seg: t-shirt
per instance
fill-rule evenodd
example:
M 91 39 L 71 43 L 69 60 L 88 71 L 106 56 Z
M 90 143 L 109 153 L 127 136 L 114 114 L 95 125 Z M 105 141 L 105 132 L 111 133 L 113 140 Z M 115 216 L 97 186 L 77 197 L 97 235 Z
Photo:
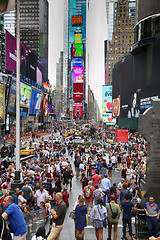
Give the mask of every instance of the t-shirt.
M 121 211 L 119 205 L 115 203 L 110 203 L 111 207 L 111 208 L 110 210 L 109 202 L 108 204 L 107 202 L 106 206 L 108 217 L 108 221 L 111 222 L 115 223 L 118 222 L 118 215 Z M 117 217 L 114 219 L 110 216 L 112 216 L 112 213 L 113 212 L 116 212 L 117 213 Z M 113 209 L 112 210 L 112 211 L 111 213 L 111 209 Z
M 88 185 L 90 188 L 91 186 L 91 197 L 90 198 L 86 198 L 85 195 L 85 193 L 87 186 L 86 187 L 85 186 L 83 190 L 84 196 L 84 200 L 87 201 L 93 201 L 93 193 L 95 190 L 96 189 L 92 186 Z
M 23 195 L 26 200 L 30 200 L 30 195 L 31 191 L 30 187 L 26 186 L 25 185 L 22 189 L 22 190 L 24 194 L 25 195 Z
M 21 236 L 25 233 L 27 232 L 27 225 L 24 219 L 22 211 L 20 209 L 17 204 L 13 203 L 11 203 L 6 210 L 5 213 L 7 213 L 11 226 L 13 230 L 14 235 L 17 236 L 21 235 Z
M 130 219 L 132 216 L 132 209 L 134 206 L 133 202 L 129 201 L 128 202 L 124 201 L 122 201 L 123 215 L 123 219 Z
M 42 193 L 40 190 L 38 190 L 35 195 L 35 198 L 37 198 L 37 206 L 40 207 L 40 203 L 45 201 L 45 198 L 49 198 L 48 192 L 45 190 L 44 189 Z
M 62 202 L 61 200 L 60 204 L 57 205 L 55 210 L 57 215 L 60 216 L 56 219 L 53 218 L 54 223 L 58 225 L 62 225 L 64 221 L 66 213 L 66 205 L 63 200 Z
M 101 177 L 97 174 L 93 176 L 92 179 L 93 186 L 99 185 L 101 180 Z

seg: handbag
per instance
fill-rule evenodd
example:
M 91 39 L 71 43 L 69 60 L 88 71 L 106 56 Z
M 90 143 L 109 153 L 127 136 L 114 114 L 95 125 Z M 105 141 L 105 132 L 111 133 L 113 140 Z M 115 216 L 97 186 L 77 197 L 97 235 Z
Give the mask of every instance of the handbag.
M 69 217 L 73 219 L 74 221 L 76 218 L 76 216 L 74 211 L 71 211 L 69 215 Z
M 2 217 L 2 220 L 3 224 L 1 233 L 0 240 L 2 240 L 3 235 L 4 231 L 4 221 Z
M 106 219 L 105 217 L 103 220 L 103 227 L 106 228 L 107 228 L 107 224 Z M 101 218 L 102 218 L 101 214 L 99 210 L 98 205 L 97 207 L 98 211 Z
M 117 212 L 113 212 L 111 206 L 109 202 L 109 204 L 111 212 L 112 215 L 110 216 L 114 219 L 116 219 L 118 215 L 118 213 Z

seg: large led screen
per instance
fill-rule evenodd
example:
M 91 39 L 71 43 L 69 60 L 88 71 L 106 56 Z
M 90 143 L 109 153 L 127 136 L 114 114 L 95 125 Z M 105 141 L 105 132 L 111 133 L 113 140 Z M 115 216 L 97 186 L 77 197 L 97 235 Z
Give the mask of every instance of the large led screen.
M 17 58 L 16 49 L 16 38 L 13 36 L 6 30 L 6 68 L 7 70 L 11 71 L 13 70 L 16 74 L 16 62 Z M 26 49 L 21 43 L 20 45 L 20 73 L 24 76 L 26 76 Z
M 83 57 L 83 44 L 73 44 L 72 51 L 72 56 L 75 57 Z
M 5 86 L 1 84 L 0 85 L 0 123 L 3 124 L 4 124 L 5 120 Z
M 83 58 L 73 58 L 73 67 L 82 67 L 83 63 Z
M 74 42 L 77 44 L 81 44 L 82 42 L 82 34 L 80 33 L 78 34 L 74 34 Z
M 54 105 L 50 104 L 48 104 L 48 110 L 50 114 L 54 113 Z
M 72 15 L 72 26 L 82 26 L 83 24 L 83 15 Z
M 83 83 L 83 67 L 73 67 L 73 83 Z
M 83 83 L 73 83 L 73 93 L 83 93 Z
M 121 107 L 120 102 L 120 97 L 118 98 L 116 98 L 112 100 L 112 116 L 115 117 L 119 117 L 120 115 L 120 111 Z
M 73 105 L 73 112 L 74 118 L 81 118 L 82 117 L 83 109 L 83 102 L 74 102 Z
M 83 93 L 73 93 L 73 101 L 83 101 Z
M 104 117 L 103 115 L 103 120 L 106 124 L 107 125 L 115 125 L 116 123 L 116 119 L 112 117 L 112 113 L 106 113 Z
M 38 91 L 34 89 L 32 89 L 31 98 L 31 102 L 29 110 L 29 114 L 37 115 L 37 114 L 39 111 L 41 103 L 42 94 Z
M 16 95 L 16 80 L 15 82 L 12 78 L 11 81 L 10 86 L 10 90 L 8 102 L 8 113 L 15 113 L 15 109 Z
M 21 82 L 21 92 L 20 105 L 21 107 L 25 107 L 29 108 L 30 104 L 31 94 L 31 87 Z

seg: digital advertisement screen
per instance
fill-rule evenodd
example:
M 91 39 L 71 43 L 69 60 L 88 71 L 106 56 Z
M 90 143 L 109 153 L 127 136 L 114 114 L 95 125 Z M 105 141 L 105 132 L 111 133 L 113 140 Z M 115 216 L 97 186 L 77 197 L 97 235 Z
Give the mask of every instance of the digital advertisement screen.
M 112 100 L 112 116 L 115 117 L 119 117 L 120 115 L 120 111 L 121 107 L 120 102 L 120 97 L 118 98 L 116 98 Z
M 48 110 L 50 114 L 53 113 L 54 113 L 54 105 L 50 104 L 48 104 Z
M 83 59 L 81 58 L 73 58 L 73 67 L 82 67 L 83 63 Z
M 37 68 L 37 58 L 36 54 L 33 53 L 33 51 L 29 50 L 27 52 L 27 77 L 35 82 L 36 82 L 37 72 L 36 74 Z
M 15 113 L 15 109 L 16 95 L 16 80 L 15 82 L 12 78 L 10 85 L 10 90 L 8 102 L 8 113 Z
M 83 15 L 72 15 L 72 26 L 82 26 L 83 24 Z
M 28 108 L 24 107 L 20 107 L 20 117 L 26 118 L 28 114 Z
M 32 89 L 31 97 L 31 101 L 29 110 L 29 114 L 37 115 L 37 114 L 39 111 L 41 103 L 42 94 L 38 91 L 34 89 Z
M 82 42 L 82 34 L 80 33 L 78 34 L 74 34 L 74 40 L 75 44 L 81 44 Z
M 73 101 L 83 101 L 83 93 L 73 93 Z
M 108 116 L 108 113 L 111 113 L 112 116 L 112 86 L 110 85 L 105 85 L 103 86 L 102 87 L 102 116 L 103 120 L 107 118 L 105 117 Z
M 1 84 L 0 85 L 0 123 L 3 124 L 5 123 L 5 86 Z
M 103 115 L 102 113 L 103 120 L 106 124 L 107 125 L 115 125 L 116 123 L 116 119 L 112 117 L 112 113 L 106 113 L 103 117 Z
M 25 107 L 29 108 L 30 104 L 31 94 L 31 87 L 21 82 L 21 92 L 20 105 L 21 107 Z
M 83 44 L 73 44 L 72 49 L 72 56 L 75 57 L 83 57 Z
M 83 67 L 73 67 L 73 83 L 83 83 Z
M 83 102 L 74 102 L 73 105 L 73 112 L 74 118 L 81 118 L 82 117 L 83 109 Z
M 12 35 L 6 30 L 6 69 L 10 71 L 12 71 L 13 70 L 16 74 L 16 62 L 17 58 L 16 49 L 16 38 Z M 21 72 L 22 76 L 26 76 L 27 61 L 26 60 L 26 49 L 21 43 L 20 46 L 20 74 Z
M 73 83 L 73 93 L 83 93 L 84 89 L 83 91 L 83 83 Z

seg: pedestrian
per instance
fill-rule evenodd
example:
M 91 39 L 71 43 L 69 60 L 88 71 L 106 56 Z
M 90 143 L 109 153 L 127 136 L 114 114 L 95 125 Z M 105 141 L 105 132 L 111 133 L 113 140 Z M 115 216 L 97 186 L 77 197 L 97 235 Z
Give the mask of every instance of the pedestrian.
M 85 203 L 87 207 L 88 213 L 90 215 L 91 210 L 93 207 L 93 193 L 95 190 L 95 189 L 92 185 L 92 181 L 89 181 L 87 186 L 85 187 L 84 187 L 82 196 L 83 195 L 84 197 Z
M 18 205 L 14 203 L 14 200 L 12 196 L 6 196 L 3 202 L 4 207 L 8 207 L 2 215 L 3 219 L 6 221 L 8 219 L 9 219 L 14 235 L 13 240 L 17 240 L 15 239 L 22 240 L 26 240 L 27 232 L 27 225 L 24 219 L 23 213 L 22 212 L 18 206 Z
M 68 201 L 69 197 L 69 193 L 68 193 L 66 188 L 65 187 L 62 194 L 63 196 L 63 200 L 65 203 L 68 209 L 69 205 L 69 199 Z
M 82 197 L 80 197 L 78 203 L 78 204 L 75 209 L 75 214 L 76 218 L 75 223 L 76 232 L 76 236 L 80 234 L 80 232 L 83 236 L 84 238 L 84 227 L 87 226 L 86 218 L 87 212 L 88 214 L 87 207 L 88 206 L 84 205 L 84 198 Z
M 149 237 L 154 236 L 154 237 L 158 237 L 158 223 L 160 212 L 158 205 L 155 203 L 154 202 L 154 197 L 152 196 L 149 197 L 149 202 L 146 203 L 144 209 L 146 213 L 147 218 L 148 232 Z
M 63 227 L 63 225 L 66 213 L 66 204 L 64 203 L 62 193 L 58 192 L 57 194 L 56 192 L 56 204 L 57 202 L 55 209 L 51 209 L 51 215 L 53 216 L 52 220 L 54 224 L 52 227 L 51 231 L 47 239 L 48 240 L 59 240 L 60 238 L 60 233 Z
M 29 181 L 25 181 L 25 184 L 22 188 L 23 193 L 24 193 L 23 197 L 27 200 L 27 205 L 29 205 L 31 201 L 32 195 L 32 191 L 30 186 L 29 185 Z
M 34 197 L 35 199 L 35 205 L 36 205 L 35 209 L 38 210 L 40 209 L 40 203 L 45 201 L 45 198 L 49 198 L 49 196 L 48 192 L 44 189 L 43 185 L 41 185 L 39 190 L 37 190 Z
M 19 188 L 16 188 L 14 191 L 14 193 L 12 195 L 14 202 L 15 203 L 18 205 L 18 198 L 19 192 Z
M 95 187 L 95 191 L 93 193 L 94 200 L 94 204 L 97 205 L 98 200 L 102 198 L 104 194 L 102 190 L 102 188 L 101 190 L 97 184 Z
M 101 177 L 98 173 L 98 170 L 96 170 L 95 173 L 96 174 L 92 176 L 92 182 L 93 186 L 99 185 L 101 182 Z
M 104 194 L 103 200 L 104 204 L 105 207 L 106 205 L 106 195 L 108 198 L 109 191 L 111 187 L 111 183 L 109 179 L 107 178 L 107 174 L 104 175 L 104 179 L 102 179 L 101 183 L 101 187 Z
M 95 229 L 95 233 L 96 237 L 97 240 L 103 240 L 103 229 L 104 225 L 103 224 L 104 220 L 108 219 L 107 218 L 107 211 L 105 207 L 103 205 L 103 201 L 100 197 L 97 202 L 97 205 L 94 206 L 91 213 L 91 223 Z
M 118 225 L 118 221 L 120 217 L 120 213 L 121 211 L 119 205 L 116 203 L 115 202 L 116 198 L 115 195 L 111 195 L 110 200 L 111 200 L 110 203 L 107 203 L 106 206 L 108 217 L 108 236 L 107 240 L 111 240 L 112 226 L 114 226 L 114 240 L 117 240 L 117 233 Z M 114 215 L 111 213 L 115 213 Z
M 128 224 L 130 239 L 132 240 L 132 225 L 131 221 L 132 215 L 132 208 L 134 208 L 134 206 L 133 202 L 131 202 L 129 193 L 126 193 L 124 197 L 124 201 L 122 201 L 123 215 L 123 240 L 126 240 L 126 230 L 127 224 Z
M 125 181 L 122 186 L 123 188 L 120 192 L 119 196 L 120 198 L 120 203 L 119 203 L 121 207 L 121 204 L 124 199 L 125 194 L 129 194 L 130 198 L 130 201 L 132 199 L 132 195 L 128 189 L 127 190 L 128 186 L 128 185 Z
M 114 195 L 115 197 L 115 202 L 116 204 L 119 197 L 119 195 L 117 193 L 116 187 L 114 186 L 113 185 L 110 189 L 108 197 L 109 202 L 111 202 L 111 196 Z

